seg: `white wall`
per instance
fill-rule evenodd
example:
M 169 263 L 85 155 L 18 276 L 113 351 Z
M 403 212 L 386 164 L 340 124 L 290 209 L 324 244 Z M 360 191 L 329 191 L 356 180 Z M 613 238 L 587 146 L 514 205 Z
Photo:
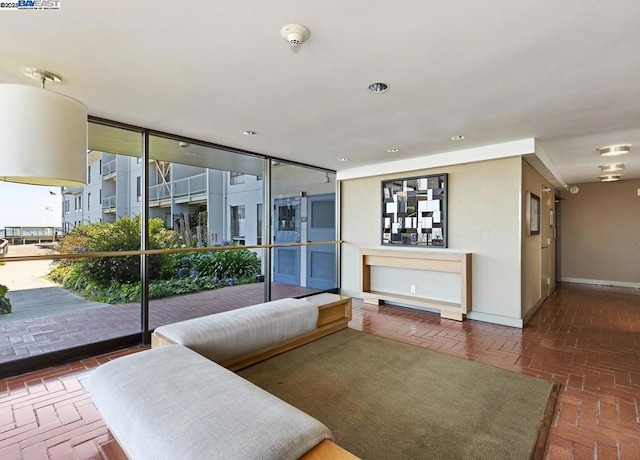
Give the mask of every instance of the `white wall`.
M 381 247 L 381 180 L 429 174 L 448 173 L 448 250 L 473 253 L 473 310 L 468 317 L 521 327 L 521 284 L 520 222 L 521 158 L 517 156 L 507 158 L 443 167 L 341 181 L 341 237 L 345 242 L 342 246 L 341 285 L 343 294 L 361 298 L 359 249 Z M 401 293 L 410 294 L 408 284 Z M 426 280 L 422 282 L 434 284 L 434 280 Z M 451 294 L 443 290 L 445 298 Z

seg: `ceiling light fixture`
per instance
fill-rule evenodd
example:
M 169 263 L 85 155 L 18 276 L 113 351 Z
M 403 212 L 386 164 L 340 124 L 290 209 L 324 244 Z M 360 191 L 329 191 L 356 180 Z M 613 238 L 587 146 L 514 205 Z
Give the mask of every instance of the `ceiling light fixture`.
M 599 166 L 601 170 L 601 173 L 610 173 L 624 170 L 625 168 L 625 163 L 613 163 L 615 164 L 603 165 Z
M 368 90 L 372 93 L 376 94 L 380 94 L 386 92 L 389 88 L 388 84 L 381 82 L 373 82 L 375 83 L 371 83 L 368 87 Z
M 597 148 L 596 150 L 600 153 L 601 156 L 606 157 L 628 154 L 630 151 L 631 144 L 618 144 L 616 145 L 611 145 Z
M 458 135 L 451 137 L 452 142 L 453 141 L 458 141 L 463 140 L 467 137 L 464 135 Z
M 243 131 L 243 134 L 247 136 L 256 136 L 257 134 L 257 132 L 250 130 L 247 130 Z
M 74 99 L 45 89 L 45 82 L 61 82 L 61 78 L 50 72 L 33 68 L 24 68 L 23 73 L 41 82 L 41 88 L 15 84 L 0 84 L 0 137 L 3 151 L 7 153 L 0 165 L 0 180 L 37 185 L 56 186 L 78 186 L 86 184 L 87 164 L 87 109 L 85 105 Z
M 336 159 L 341 162 L 347 162 L 348 160 L 349 159 L 345 157 L 341 157 L 341 158 Z
M 602 182 L 610 182 L 617 181 L 621 179 L 621 175 L 619 174 L 611 174 L 607 175 L 603 175 L 597 177 Z
M 391 148 L 387 149 L 387 152 L 390 153 L 396 153 L 400 151 L 400 149 L 398 148 Z

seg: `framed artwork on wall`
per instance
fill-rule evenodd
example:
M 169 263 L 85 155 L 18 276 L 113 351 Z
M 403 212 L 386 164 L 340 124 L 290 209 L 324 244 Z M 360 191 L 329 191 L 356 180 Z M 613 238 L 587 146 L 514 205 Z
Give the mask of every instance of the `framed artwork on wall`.
M 527 192 L 526 212 L 527 232 L 528 235 L 536 235 L 540 233 L 540 197 L 530 192 Z
M 447 173 L 433 175 L 410 177 L 382 181 L 382 190 L 381 194 L 382 206 L 382 245 L 430 247 L 447 247 Z

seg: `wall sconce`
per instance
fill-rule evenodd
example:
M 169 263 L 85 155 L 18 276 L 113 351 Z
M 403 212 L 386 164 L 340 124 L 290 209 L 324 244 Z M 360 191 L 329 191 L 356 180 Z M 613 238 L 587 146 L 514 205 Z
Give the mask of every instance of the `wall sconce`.
M 61 82 L 60 77 L 47 71 L 29 68 L 24 70 L 25 74 L 42 82 L 42 88 L 13 84 L 0 84 L 0 138 L 2 142 L 0 149 L 0 180 L 37 185 L 56 186 L 78 186 L 86 184 L 87 164 L 87 107 L 75 99 L 43 89 L 46 81 Z
M 543 186 L 542 188 L 542 192 L 547 193 L 551 192 L 552 190 L 552 188 L 548 186 Z

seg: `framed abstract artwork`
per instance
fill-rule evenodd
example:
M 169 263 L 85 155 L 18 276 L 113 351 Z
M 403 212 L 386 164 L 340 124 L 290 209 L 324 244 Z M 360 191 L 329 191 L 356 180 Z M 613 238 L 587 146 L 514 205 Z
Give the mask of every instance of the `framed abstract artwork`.
M 382 181 L 381 185 L 382 215 L 382 245 L 433 247 L 447 247 L 447 173 L 433 175 L 410 177 Z

